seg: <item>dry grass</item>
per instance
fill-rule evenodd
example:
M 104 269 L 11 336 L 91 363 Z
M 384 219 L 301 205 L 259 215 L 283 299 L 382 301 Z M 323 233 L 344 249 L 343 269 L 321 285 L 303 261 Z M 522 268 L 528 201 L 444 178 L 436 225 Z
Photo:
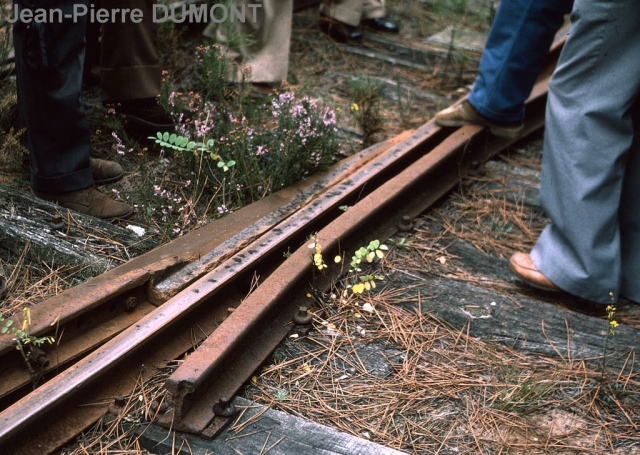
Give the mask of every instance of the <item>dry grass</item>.
M 117 407 L 112 403 L 107 414 L 89 430 L 80 437 L 73 446 L 65 448 L 59 455 L 146 455 L 151 453 L 141 447 L 139 441 L 140 434 L 160 409 L 166 406 L 164 402 L 165 391 L 163 385 L 166 378 L 179 366 L 179 362 L 169 362 L 166 366 L 158 370 L 152 378 L 144 381 L 138 380 L 135 388 L 129 396 L 123 398 L 123 406 Z M 106 403 L 93 403 L 92 405 L 103 405 Z M 176 444 L 176 449 L 180 448 L 180 444 Z
M 141 239 L 139 244 L 125 244 L 121 241 L 113 238 L 98 225 L 76 219 L 68 210 L 63 216 L 65 227 L 61 234 L 80 251 L 87 251 L 104 261 L 97 265 L 89 260 L 76 265 L 52 265 L 41 256 L 40 250 L 32 251 L 32 246 L 28 241 L 17 255 L 7 250 L 0 259 L 0 275 L 4 276 L 9 294 L 0 303 L 0 310 L 5 315 L 10 315 L 25 307 L 34 305 L 63 291 L 79 284 L 109 268 L 125 263 L 134 255 L 151 246 Z
M 84 266 L 61 266 L 53 268 L 46 262 L 28 258 L 27 254 L 29 246 L 27 245 L 17 260 L 6 261 L 0 260 L 0 273 L 5 277 L 8 290 L 7 298 L 0 303 L 0 309 L 4 315 L 9 315 L 19 311 L 24 307 L 31 306 L 41 301 L 54 296 L 61 292 L 86 280 L 87 273 Z
M 374 296 L 334 298 L 335 315 L 315 325 L 317 330 L 303 339 L 289 339 L 281 349 L 288 359 L 266 367 L 247 389 L 247 397 L 295 415 L 410 453 L 527 453 L 599 454 L 608 453 L 629 453 L 640 440 L 637 431 L 638 400 L 640 396 L 640 383 L 635 375 L 616 378 L 609 383 L 600 381 L 600 372 L 587 369 L 581 362 L 567 364 L 564 360 L 531 356 L 494 343 L 469 337 L 464 331 L 453 330 L 421 310 L 422 296 L 414 295 L 414 306 L 407 307 L 407 290 L 386 289 Z M 362 311 L 367 303 L 373 311 Z
M 316 330 L 303 339 L 291 338 L 280 348 L 272 365 L 265 367 L 247 388 L 247 397 L 285 411 L 409 453 L 568 454 L 640 454 L 639 418 L 640 408 L 640 381 L 637 374 L 607 369 L 605 373 L 569 356 L 542 357 L 513 350 L 491 339 L 480 340 L 469 336 L 466 330 L 454 330 L 425 310 L 433 296 L 421 294 L 421 287 L 393 284 L 375 295 L 357 297 L 342 289 L 336 289 L 330 302 L 317 317 Z M 483 174 L 470 176 L 443 205 L 423 218 L 416 233 L 391 252 L 381 266 L 387 277 L 395 271 L 417 277 L 424 273 L 471 282 L 510 295 L 514 286 L 500 281 L 485 281 L 461 267 L 445 245 L 462 240 L 490 256 L 506 258 L 513 252 L 529 250 L 546 221 L 536 208 L 523 203 L 497 167 L 488 166 Z M 533 143 L 530 149 L 512 152 L 504 161 L 533 176 L 539 167 L 539 143 Z
M 410 453 L 475 454 L 479 453 L 502 454 L 634 454 L 640 441 L 637 430 L 640 394 L 640 382 L 636 375 L 617 376 L 613 371 L 605 382 L 600 372 L 589 369 L 581 362 L 527 355 L 489 340 L 482 341 L 468 336 L 464 330 L 453 330 L 422 310 L 429 300 L 417 293 L 408 306 L 407 290 L 388 288 L 376 294 L 362 297 L 336 291 L 328 306 L 330 311 L 316 313 L 313 332 L 305 337 L 290 337 L 275 353 L 276 362 L 264 367 L 248 386 L 244 394 L 249 398 L 297 416 Z M 174 362 L 159 372 L 152 380 L 140 384 L 128 398 L 121 417 L 108 416 L 63 454 L 148 454 L 138 445 L 137 436 L 152 418 L 163 398 L 162 381 L 178 366 Z M 185 442 L 178 440 L 173 447 L 184 447 Z M 389 262 L 399 260 L 390 255 Z M 324 320 L 321 314 L 332 314 Z

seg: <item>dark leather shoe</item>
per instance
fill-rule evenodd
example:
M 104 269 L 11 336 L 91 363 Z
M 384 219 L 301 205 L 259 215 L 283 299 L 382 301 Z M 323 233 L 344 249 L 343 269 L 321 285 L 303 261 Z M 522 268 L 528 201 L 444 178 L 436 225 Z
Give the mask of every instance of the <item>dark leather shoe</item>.
M 103 102 L 103 106 L 108 109 L 108 113 L 120 116 L 123 120 L 127 129 L 145 134 L 154 134 L 160 132 L 172 132 L 175 128 L 174 122 L 168 113 L 158 103 L 156 98 L 139 99 L 120 101 L 109 100 Z
M 0 274 L 0 300 L 3 300 L 8 294 L 8 289 L 6 283 L 6 279 L 2 276 Z
M 562 290 L 539 271 L 531 259 L 530 254 L 518 252 L 512 255 L 509 262 L 510 268 L 514 274 L 531 286 L 538 289 L 557 292 Z
M 94 158 L 90 158 L 90 163 L 95 185 L 102 185 L 117 182 L 123 177 L 124 173 L 123 169 L 117 162 Z
M 331 38 L 336 41 L 341 43 L 360 42 L 362 41 L 363 37 L 361 30 L 357 27 L 347 24 L 325 16 L 321 15 L 319 23 L 320 29 Z
M 252 85 L 251 96 L 258 98 L 263 98 L 272 95 L 276 92 L 277 88 L 276 84 L 269 83 L 263 82 L 253 82 Z
M 382 32 L 394 33 L 395 34 L 399 33 L 400 29 L 398 25 L 386 17 L 379 18 L 374 18 L 361 21 L 361 25 L 362 25 L 368 29 L 375 31 Z
M 56 203 L 66 208 L 88 215 L 107 220 L 128 219 L 133 213 L 133 209 L 125 203 L 116 201 L 94 187 L 91 187 L 81 190 L 65 193 L 47 193 L 34 190 L 34 194 L 42 199 Z

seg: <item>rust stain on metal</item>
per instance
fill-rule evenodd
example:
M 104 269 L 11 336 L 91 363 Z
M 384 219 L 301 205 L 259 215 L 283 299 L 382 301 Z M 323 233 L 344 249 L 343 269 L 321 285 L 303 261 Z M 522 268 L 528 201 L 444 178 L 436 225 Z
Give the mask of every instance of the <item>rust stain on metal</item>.
M 48 304 L 42 303 L 31 310 L 32 326 L 32 334 L 39 335 L 51 330 L 51 323 L 63 325 L 78 315 L 84 313 L 109 300 L 144 284 L 149 278 L 149 272 L 144 269 L 137 269 L 113 278 L 109 283 L 99 283 L 98 278 L 92 278 L 82 285 L 73 288 L 48 300 Z M 1 335 L 0 340 L 0 355 L 4 355 L 14 347 L 10 335 Z

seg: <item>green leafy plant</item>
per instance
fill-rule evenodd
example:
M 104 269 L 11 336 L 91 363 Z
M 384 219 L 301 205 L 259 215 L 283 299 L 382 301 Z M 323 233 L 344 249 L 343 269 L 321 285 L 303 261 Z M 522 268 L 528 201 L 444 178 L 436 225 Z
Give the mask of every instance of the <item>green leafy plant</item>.
M 196 48 L 196 55 L 199 64 L 196 71 L 196 77 L 199 83 L 198 91 L 203 98 L 207 100 L 215 100 L 222 101 L 229 96 L 229 87 L 225 80 L 225 77 L 231 64 L 230 60 L 220 45 L 207 45 Z
M 363 260 L 371 264 L 376 258 L 380 259 L 384 257 L 384 252 L 388 250 L 388 246 L 381 244 L 379 240 L 372 240 L 367 246 L 359 248 L 354 254 L 352 258 L 351 265 L 352 269 L 359 271 L 359 267 Z
M 375 135 L 383 130 L 383 121 L 381 115 L 382 87 L 382 83 L 368 78 L 356 78 L 347 80 L 347 89 L 353 100 L 353 102 L 350 107 L 350 112 L 353 117 L 362 131 L 364 136 L 363 141 L 363 146 L 367 147 L 375 143 Z
M 336 123 L 336 112 L 307 97 L 298 97 L 284 85 L 271 96 L 258 99 L 253 97 L 249 77 L 230 87 L 227 81 L 230 65 L 236 65 L 219 45 L 206 45 L 196 49 L 197 63 L 194 71 L 195 91 L 185 94 L 170 90 L 170 81 L 163 82 L 162 106 L 166 105 L 178 124 L 175 133 L 163 132 L 149 137 L 160 154 L 159 158 L 150 163 L 141 152 L 140 177 L 148 183 L 139 191 L 138 212 L 169 237 L 179 236 L 211 220 L 225 215 L 324 169 L 334 162 L 339 150 Z M 119 146 L 118 153 L 122 155 L 124 148 Z
M 321 272 L 328 267 L 323 258 L 322 253 L 322 248 L 320 244 L 314 236 L 313 243 L 309 244 L 307 248 L 313 249 L 312 260 L 315 267 Z
M 393 238 L 389 239 L 389 243 L 396 248 L 406 251 L 408 251 L 412 248 L 412 244 L 411 240 L 406 238 L 407 237 L 401 237 L 397 239 Z
M 154 142 L 160 146 L 183 152 L 192 152 L 197 155 L 198 152 L 207 153 L 212 160 L 217 160 L 217 167 L 222 169 L 225 172 L 235 164 L 234 160 L 222 160 L 219 155 L 215 153 L 214 148 L 215 141 L 211 138 L 205 142 L 195 142 L 184 136 L 173 133 L 163 132 L 165 133 L 158 132 L 155 137 L 151 136 L 147 138 L 154 140 Z
M 194 94 L 189 104 L 193 119 L 174 133 L 163 132 L 149 138 L 161 149 L 162 160 L 167 161 L 165 175 L 181 170 L 183 178 L 171 177 L 172 182 L 183 181 L 184 185 L 168 188 L 154 183 L 154 192 L 146 209 L 148 216 L 157 217 L 177 235 L 184 233 L 190 225 L 184 219 L 185 213 L 192 213 L 196 201 L 201 198 L 208 200 L 205 206 L 217 208 L 217 215 L 222 216 L 296 182 L 313 173 L 324 169 L 333 162 L 338 150 L 335 112 L 330 108 L 318 106 L 315 101 L 305 97 L 298 99 L 292 91 L 282 91 L 267 102 L 238 113 L 236 105 L 225 102 L 212 103 Z M 153 203 L 165 205 L 160 211 L 154 211 Z M 168 169 L 171 159 L 179 165 Z M 190 219 L 201 219 L 202 215 L 198 214 Z M 172 151 L 166 155 L 162 151 Z
M 287 391 L 282 389 L 278 389 L 275 393 L 274 395 L 274 399 L 277 401 L 284 401 L 288 400 L 288 395 Z
M 383 244 L 378 240 L 371 240 L 369 244 L 356 250 L 352 258 L 350 265 L 351 267 L 350 272 L 356 274 L 358 282 L 352 285 L 351 290 L 352 288 L 353 293 L 360 294 L 375 288 L 376 286 L 376 280 L 380 281 L 384 279 L 382 275 L 360 274 L 362 271 L 360 267 L 364 261 L 367 263 L 372 263 L 377 259 L 382 259 L 388 250 L 387 246 Z
M 31 322 L 30 308 L 24 307 L 22 311 L 22 323 L 20 327 L 15 327 L 13 320 L 5 318 L 6 317 L 0 313 L 0 332 L 3 334 L 9 334 L 13 336 L 13 340 L 16 344 L 16 348 L 20 353 L 31 376 L 33 381 L 36 381 L 40 374 L 41 369 L 34 360 L 38 351 L 42 352 L 39 348 L 46 344 L 51 344 L 55 343 L 55 337 L 51 336 L 44 336 L 40 337 L 30 334 Z
M 357 294 L 362 294 L 365 290 L 368 291 L 376 287 L 376 280 L 381 281 L 385 278 L 380 275 L 372 275 L 367 274 L 363 275 L 360 275 L 356 278 L 360 281 L 352 286 L 352 291 Z
M 496 400 L 491 404 L 497 408 L 509 412 L 525 412 L 530 409 L 540 406 L 540 401 L 551 393 L 556 383 L 552 380 L 543 378 L 536 376 L 527 376 L 521 377 L 509 377 L 501 393 L 496 396 Z M 513 372 L 511 376 L 516 376 Z
M 22 346 L 35 346 L 39 347 L 46 343 L 52 344 L 55 342 L 55 338 L 51 336 L 37 337 L 30 334 L 31 320 L 30 309 L 26 307 L 22 309 L 23 318 L 23 322 L 20 328 L 15 327 L 13 324 L 13 320 L 7 319 L 0 313 L 0 323 L 3 323 L 0 332 L 4 334 L 9 334 L 14 335 L 18 350 Z
M 372 240 L 369 244 L 356 250 L 351 261 L 348 273 L 355 275 L 356 283 L 351 286 L 352 292 L 357 294 L 361 294 L 366 291 L 376 288 L 376 281 L 384 280 L 384 276 L 362 273 L 360 266 L 364 263 L 372 263 L 377 259 L 382 259 L 388 250 L 387 246 L 383 244 L 378 240 Z M 314 267 L 323 272 L 328 266 L 325 261 L 322 254 L 322 248 L 314 235 L 312 243 L 308 245 L 308 248 L 313 249 L 312 260 Z M 337 263 L 342 262 L 342 255 L 336 255 L 333 262 Z

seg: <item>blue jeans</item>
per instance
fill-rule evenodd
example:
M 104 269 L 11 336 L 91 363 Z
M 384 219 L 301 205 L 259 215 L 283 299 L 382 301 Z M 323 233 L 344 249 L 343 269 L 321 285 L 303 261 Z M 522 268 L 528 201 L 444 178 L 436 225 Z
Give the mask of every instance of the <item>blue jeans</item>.
M 543 66 L 556 33 L 563 24 L 564 16 L 571 11 L 573 0 L 504 0 L 500 3 L 490 30 L 481 59 L 477 78 L 468 99 L 471 105 L 483 116 L 493 121 L 509 123 L 521 123 L 524 118 L 524 105 Z

